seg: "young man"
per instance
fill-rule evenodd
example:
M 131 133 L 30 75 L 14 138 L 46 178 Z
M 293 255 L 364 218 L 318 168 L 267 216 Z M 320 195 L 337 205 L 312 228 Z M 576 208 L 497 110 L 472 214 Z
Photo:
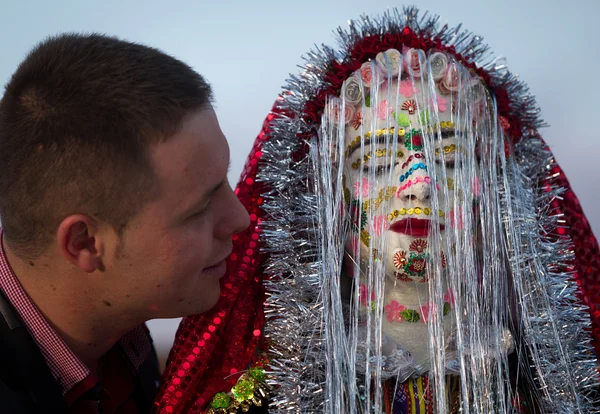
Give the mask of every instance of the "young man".
M 105 36 L 63 35 L 44 41 L 29 54 L 8 83 L 0 105 L 0 216 L 2 223 L 0 263 L 0 406 L 3 412 L 19 413 L 40 412 L 124 413 L 149 412 L 158 379 L 156 359 L 145 322 L 149 319 L 197 314 L 212 308 L 220 296 L 219 278 L 225 274 L 225 259 L 230 253 L 232 235 L 248 227 L 248 215 L 227 182 L 229 148 L 211 105 L 212 91 L 204 79 L 185 64 L 157 50 Z

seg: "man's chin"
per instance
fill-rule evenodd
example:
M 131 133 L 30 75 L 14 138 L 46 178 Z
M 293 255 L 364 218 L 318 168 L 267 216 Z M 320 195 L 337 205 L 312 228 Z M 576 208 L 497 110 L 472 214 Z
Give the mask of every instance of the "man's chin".
M 210 292 L 204 291 L 202 295 L 195 299 L 190 299 L 185 302 L 185 305 L 182 310 L 185 314 L 181 316 L 189 316 L 201 314 L 209 311 L 214 308 L 217 304 L 219 300 L 220 296 L 220 288 L 217 282 L 216 288 L 211 287 Z
M 198 315 L 208 311 L 215 307 L 219 300 L 220 296 L 220 289 L 217 282 L 216 287 L 210 287 L 210 289 L 205 289 L 195 297 L 177 297 L 172 300 L 168 304 L 164 302 L 164 308 L 160 308 L 156 306 L 151 307 L 151 314 L 149 319 L 162 318 L 174 318 Z

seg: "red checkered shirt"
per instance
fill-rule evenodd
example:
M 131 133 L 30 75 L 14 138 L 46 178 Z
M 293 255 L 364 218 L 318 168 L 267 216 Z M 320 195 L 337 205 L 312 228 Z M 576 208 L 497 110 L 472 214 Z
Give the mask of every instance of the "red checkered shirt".
M 2 232 L 0 228 L 0 288 L 22 319 L 29 332 L 39 347 L 54 377 L 61 386 L 66 401 L 69 406 L 82 395 L 96 385 L 97 381 L 88 368 L 81 360 L 67 345 L 62 338 L 51 326 L 35 305 L 23 288 L 7 260 L 2 241 Z M 148 336 L 147 327 L 143 324 L 125 334 L 118 342 L 118 345 L 130 361 L 136 372 L 151 353 L 152 346 Z

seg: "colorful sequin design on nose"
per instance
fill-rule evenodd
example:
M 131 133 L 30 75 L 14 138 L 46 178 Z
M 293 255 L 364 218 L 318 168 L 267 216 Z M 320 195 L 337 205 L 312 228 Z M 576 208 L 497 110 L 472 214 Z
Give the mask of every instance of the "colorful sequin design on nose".
M 416 171 L 419 169 L 423 169 L 423 170 L 427 171 L 427 166 L 423 163 L 417 163 L 412 166 L 407 172 L 400 176 L 399 180 L 401 183 L 405 181 L 411 175 Z

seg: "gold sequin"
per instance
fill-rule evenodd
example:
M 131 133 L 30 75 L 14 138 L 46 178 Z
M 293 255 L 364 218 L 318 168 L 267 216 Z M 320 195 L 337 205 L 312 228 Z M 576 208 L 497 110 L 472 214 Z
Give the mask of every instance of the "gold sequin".
M 381 255 L 379 253 L 377 249 L 372 249 L 372 258 L 375 262 L 376 261 L 381 259 Z
M 389 201 L 395 194 L 397 190 L 397 187 L 391 186 L 392 187 L 387 187 L 384 189 L 380 190 L 378 197 L 384 199 L 385 201 Z
M 370 206 L 371 202 L 372 201 L 368 199 L 363 202 L 363 211 L 369 211 Z
M 379 191 L 378 197 L 373 200 L 366 200 L 363 204 L 363 211 L 368 211 L 371 206 L 371 203 L 373 203 L 373 209 L 376 210 L 378 209 L 383 201 L 389 201 L 395 194 L 397 190 L 397 187 L 390 186 L 384 188 Z
M 380 148 L 382 149 L 378 149 L 374 152 L 374 156 L 378 158 L 384 157 L 389 155 L 391 157 L 392 153 L 391 149 L 389 150 L 385 148 Z M 354 170 L 358 170 L 361 165 L 361 159 L 356 159 L 351 165 Z M 366 163 L 373 157 L 369 154 L 364 154 L 362 161 Z M 399 149 L 396 153 L 396 158 L 400 158 L 404 157 L 404 153 Z
M 392 135 L 396 134 L 401 137 L 405 136 L 406 132 L 405 128 L 400 128 L 399 127 L 397 131 L 394 127 L 389 128 L 379 129 L 375 131 L 375 136 L 379 137 L 387 135 Z M 348 157 L 352 150 L 356 147 L 360 145 L 362 138 L 360 135 L 354 138 L 349 144 L 345 152 L 346 157 Z M 374 134 L 370 131 L 364 134 L 364 138 L 371 138 Z
M 444 154 L 448 154 L 456 152 L 457 148 L 455 144 L 451 144 L 451 145 L 441 147 Z M 440 151 L 439 147 L 438 149 L 437 147 L 434 154 L 439 155 Z
M 370 242 L 370 235 L 366 230 L 362 230 L 360 234 L 360 236 L 361 240 L 364 245 L 368 246 Z
M 422 214 L 427 215 L 431 215 L 432 211 L 429 207 L 426 208 L 416 207 L 407 209 L 403 208 L 393 211 L 387 215 L 389 221 L 391 221 L 395 218 L 405 215 L 420 215 Z M 439 210 L 438 215 L 443 218 L 445 215 L 443 211 Z

